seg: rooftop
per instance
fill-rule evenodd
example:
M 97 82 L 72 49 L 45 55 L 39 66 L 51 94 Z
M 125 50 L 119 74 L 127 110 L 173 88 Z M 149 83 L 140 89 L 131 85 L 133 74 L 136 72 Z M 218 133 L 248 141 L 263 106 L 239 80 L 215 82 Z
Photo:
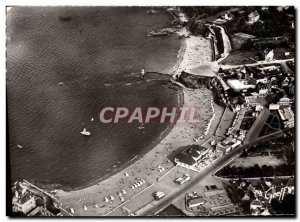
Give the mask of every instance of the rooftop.
M 251 88 L 253 88 L 254 90 L 255 86 L 256 85 L 246 84 L 246 82 L 241 80 L 235 79 L 230 79 L 228 80 L 227 81 L 228 85 L 235 90 L 241 90 Z
M 199 158 L 200 154 L 201 156 L 201 151 L 205 150 L 207 149 L 198 145 L 188 145 L 185 150 L 178 154 L 175 158 L 176 159 L 181 162 L 189 165 L 193 165 L 197 162 L 196 161 L 195 159 Z

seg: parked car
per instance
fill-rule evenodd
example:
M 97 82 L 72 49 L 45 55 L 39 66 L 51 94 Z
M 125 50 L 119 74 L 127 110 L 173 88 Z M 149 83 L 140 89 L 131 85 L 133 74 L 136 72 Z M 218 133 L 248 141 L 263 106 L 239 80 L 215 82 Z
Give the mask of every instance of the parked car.
M 153 194 L 153 195 L 156 200 L 158 200 L 162 199 L 165 195 L 166 194 L 160 191 L 156 192 Z

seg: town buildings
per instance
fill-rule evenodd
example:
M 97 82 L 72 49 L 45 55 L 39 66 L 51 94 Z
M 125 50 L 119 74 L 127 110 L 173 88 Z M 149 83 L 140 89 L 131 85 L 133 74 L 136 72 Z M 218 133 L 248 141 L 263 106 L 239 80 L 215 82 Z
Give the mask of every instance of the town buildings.
M 209 185 L 205 187 L 209 188 L 201 193 L 191 193 L 186 195 L 186 208 L 188 211 L 197 212 L 204 216 L 217 216 L 228 215 L 236 213 L 240 211 L 238 207 L 232 203 L 232 202 L 228 196 L 225 189 L 221 188 L 216 187 L 218 186 L 213 185 Z
M 35 190 L 31 187 L 29 187 L 27 183 L 23 182 L 17 181 L 12 188 L 12 209 L 13 213 L 17 215 L 28 216 L 60 216 L 61 214 L 60 210 L 52 204 L 49 204 L 50 197 L 46 196 L 39 191 Z

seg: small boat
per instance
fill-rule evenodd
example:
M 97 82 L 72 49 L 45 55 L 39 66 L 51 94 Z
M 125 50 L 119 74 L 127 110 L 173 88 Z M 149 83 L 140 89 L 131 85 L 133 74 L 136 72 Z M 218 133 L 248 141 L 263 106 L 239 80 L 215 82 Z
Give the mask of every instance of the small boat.
M 94 118 L 91 118 L 91 121 L 94 121 Z
M 146 127 L 142 124 L 138 127 L 140 129 L 144 129 Z
M 145 69 L 143 68 L 141 72 L 141 75 L 144 75 L 145 73 Z
M 86 129 L 85 127 L 81 133 L 82 135 L 89 136 L 92 134 L 86 130 Z
M 59 20 L 63 22 L 66 22 L 71 21 L 72 18 L 69 16 L 59 16 Z
M 20 149 L 24 148 L 22 147 L 24 146 L 18 145 L 16 146 Z

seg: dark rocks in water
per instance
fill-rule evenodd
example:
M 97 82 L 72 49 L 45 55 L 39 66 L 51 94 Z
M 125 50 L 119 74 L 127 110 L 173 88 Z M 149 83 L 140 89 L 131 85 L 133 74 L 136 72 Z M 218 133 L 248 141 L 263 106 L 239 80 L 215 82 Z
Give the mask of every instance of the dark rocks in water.
M 69 16 L 59 16 L 59 20 L 63 22 L 66 22 L 71 21 L 72 18 Z
M 204 76 L 197 75 L 193 75 L 183 71 L 177 80 L 177 81 L 181 83 L 185 86 L 189 88 L 196 89 L 203 87 L 207 87 L 208 82 L 213 78 Z

